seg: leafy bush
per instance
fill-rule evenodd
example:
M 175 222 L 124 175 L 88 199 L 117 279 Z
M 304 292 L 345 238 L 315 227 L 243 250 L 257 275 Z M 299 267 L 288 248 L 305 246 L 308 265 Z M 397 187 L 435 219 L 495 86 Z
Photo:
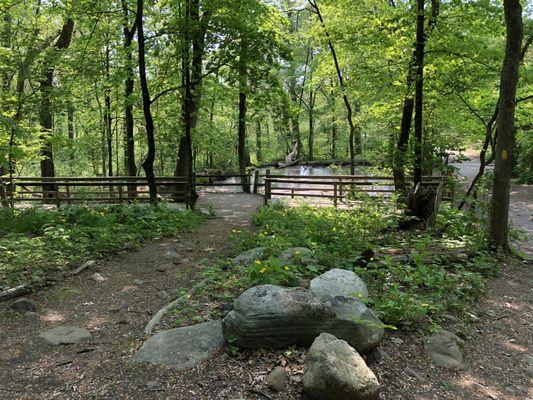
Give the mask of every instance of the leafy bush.
M 176 210 L 165 206 L 155 207 L 138 204 L 131 205 L 90 206 L 75 206 L 63 207 L 57 210 L 50 210 L 42 208 L 31 208 L 12 211 L 7 209 L 0 209 L 0 287 L 4 288 L 27 282 L 35 282 L 48 272 L 80 263 L 90 258 L 99 258 L 122 249 L 133 249 L 143 241 L 174 234 L 178 232 L 196 227 L 202 218 L 194 212 Z
M 359 209 L 349 210 L 303 206 L 292 208 L 276 203 L 260 208 L 253 219 L 258 228 L 256 232 L 237 232 L 236 238 L 243 250 L 258 247 L 267 247 L 265 260 L 259 260 L 239 274 L 241 280 L 253 284 L 270 283 L 296 286 L 300 280 L 312 278 L 330 268 L 341 268 L 353 270 L 364 279 L 373 295 L 368 302 L 385 323 L 406 328 L 419 328 L 439 322 L 445 312 L 465 311 L 484 292 L 484 276 L 497 273 L 497 264 L 490 254 L 480 251 L 477 256 L 465 261 L 447 261 L 454 258 L 455 249 L 483 247 L 484 237 L 479 229 L 480 219 L 471 214 L 460 212 L 448 205 L 443 205 L 434 230 L 421 234 L 417 232 L 400 232 L 395 229 L 398 217 L 393 209 L 386 208 L 380 203 L 371 201 Z M 312 250 L 317 258 L 319 265 L 303 266 L 285 265 L 275 256 L 288 247 L 306 247 Z M 408 261 L 402 262 L 389 257 L 366 260 L 361 256 L 367 249 L 387 248 L 408 249 Z

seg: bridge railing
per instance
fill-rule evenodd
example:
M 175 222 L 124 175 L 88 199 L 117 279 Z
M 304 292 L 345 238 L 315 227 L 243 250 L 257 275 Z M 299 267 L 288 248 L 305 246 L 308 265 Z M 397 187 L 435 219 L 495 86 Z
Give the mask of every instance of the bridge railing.
M 357 199 L 362 195 L 388 197 L 393 196 L 395 192 L 394 179 L 388 176 L 339 175 L 315 175 L 303 176 L 297 175 L 293 176 L 289 175 L 271 175 L 267 174 L 265 178 L 265 204 L 274 197 L 289 197 L 293 199 L 298 197 L 307 198 L 315 198 L 329 200 L 337 207 L 340 203 L 348 203 Z M 442 190 L 443 181 L 441 177 L 423 177 L 422 183 L 425 185 L 437 186 Z
M 4 202 L 18 203 L 23 202 L 41 202 L 52 203 L 58 206 L 62 204 L 71 204 L 85 202 L 95 202 L 118 203 L 130 201 L 149 201 L 149 190 L 146 178 L 138 177 L 116 176 L 116 177 L 17 177 L 10 180 L 4 178 L 3 183 Z M 186 177 L 156 177 L 157 192 L 160 200 L 179 201 L 186 201 L 188 197 L 188 185 Z

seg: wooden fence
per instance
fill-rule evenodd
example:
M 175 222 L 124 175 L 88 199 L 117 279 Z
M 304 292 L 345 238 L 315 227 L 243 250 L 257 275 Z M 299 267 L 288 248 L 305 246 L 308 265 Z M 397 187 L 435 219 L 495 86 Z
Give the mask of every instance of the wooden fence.
M 149 191 L 146 178 L 121 176 L 123 177 L 57 177 L 53 178 L 31 177 L 17 177 L 12 181 L 4 180 L 4 188 L 5 197 L 4 201 L 16 203 L 23 202 L 44 202 L 58 205 L 85 202 L 96 202 L 119 203 L 129 201 L 149 201 Z M 157 177 L 156 182 L 159 198 L 177 201 L 186 201 L 188 197 L 188 186 L 186 177 Z
M 264 181 L 265 191 L 265 204 L 274 197 L 287 197 L 294 198 L 298 197 L 309 198 L 317 198 L 331 200 L 336 207 L 341 203 L 347 203 L 353 200 L 357 200 L 361 195 L 374 196 L 392 196 L 395 192 L 393 177 L 381 176 L 332 175 L 311 175 L 307 176 L 273 175 L 267 174 Z M 437 186 L 439 191 L 442 192 L 443 181 L 441 177 L 423 177 L 423 185 Z
M 392 196 L 395 192 L 393 178 L 386 176 L 328 175 L 272 175 L 268 169 L 264 175 L 257 170 L 252 174 L 199 174 L 194 176 L 195 186 L 202 188 L 207 187 L 240 188 L 245 187 L 247 191 L 257 195 L 264 186 L 265 204 L 274 197 L 307 198 L 317 198 L 329 200 L 337 207 L 340 203 L 346 204 L 364 195 L 375 196 Z M 52 178 L 30 177 L 16 177 L 12 181 L 0 178 L 0 200 L 3 204 L 27 202 L 42 202 L 56 205 L 89 202 L 121 203 L 130 201 L 149 202 L 149 191 L 146 177 L 123 177 L 58 177 Z M 186 177 L 157 177 L 156 182 L 159 201 L 188 202 L 190 198 L 190 191 Z M 423 177 L 424 185 L 436 185 L 442 194 L 444 180 L 440 177 Z
M 38 202 L 60 205 L 87 202 L 95 202 L 118 203 L 133 201 L 145 202 L 149 200 L 149 190 L 147 181 L 145 177 L 117 176 L 119 177 L 55 177 L 51 178 L 33 177 L 16 177 L 11 180 L 0 177 L 0 203 L 7 206 L 11 203 Z M 254 182 L 253 190 L 251 176 L 239 174 L 197 174 L 194 178 L 196 187 L 235 187 L 241 188 L 244 184 L 248 190 L 257 193 L 258 177 Z M 177 176 L 179 177 L 156 177 L 156 183 L 159 201 L 182 202 L 190 201 L 190 192 L 187 177 Z

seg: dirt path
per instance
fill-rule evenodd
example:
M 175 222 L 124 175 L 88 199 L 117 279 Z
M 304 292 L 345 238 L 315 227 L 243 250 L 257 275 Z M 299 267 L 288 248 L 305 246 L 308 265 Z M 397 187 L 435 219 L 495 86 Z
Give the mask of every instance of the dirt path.
M 89 271 L 67 279 L 60 284 L 29 296 L 38 306 L 38 315 L 22 315 L 10 309 L 8 303 L 0 304 L 0 399 L 98 399 L 195 398 L 187 395 L 181 396 L 172 383 L 177 382 L 171 371 L 134 366 L 130 362 L 131 355 L 142 343 L 145 338 L 142 333 L 145 325 L 153 314 L 181 289 L 190 287 L 191 281 L 200 269 L 199 261 L 231 254 L 232 249 L 228 237 L 232 229 L 248 225 L 251 214 L 261 203 L 261 197 L 241 194 L 211 194 L 202 198 L 199 206 L 210 204 L 217 213 L 217 218 L 209 220 L 195 232 L 147 244 L 138 252 L 120 254 L 99 263 Z M 74 325 L 91 331 L 92 339 L 79 345 L 53 347 L 46 344 L 38 335 L 42 330 L 61 325 Z M 97 283 L 90 278 L 96 270 L 107 280 L 103 283 Z
M 227 235 L 237 226 L 246 226 L 253 211 L 261 202 L 260 198 L 244 195 L 214 194 L 207 197 L 220 218 L 208 221 L 197 232 L 149 244 L 138 252 L 121 254 L 97 266 L 107 282 L 99 285 L 89 278 L 93 271 L 68 279 L 61 285 L 30 296 L 39 306 L 39 316 L 23 316 L 10 310 L 7 304 L 0 304 L 0 399 L 114 399 L 255 400 L 263 399 L 286 400 L 304 399 L 301 382 L 305 350 L 243 352 L 236 358 L 224 352 L 186 373 L 177 373 L 166 368 L 132 364 L 131 357 L 146 337 L 142 333 L 144 326 L 154 312 L 168 301 L 167 295 L 189 286 L 192 278 L 198 271 L 200 260 L 231 254 L 231 248 Z M 533 366 L 529 367 L 527 355 L 532 355 L 533 292 L 531 284 L 533 277 L 531 265 L 504 266 L 502 276 L 488 280 L 486 296 L 480 301 L 473 325 L 463 326 L 457 316 L 451 316 L 446 328 L 466 338 L 467 370 L 455 373 L 434 367 L 424 355 L 422 338 L 419 334 L 404 332 L 390 333 L 381 346 L 390 356 L 380 363 L 369 360 L 369 365 L 375 372 L 382 385 L 381 400 L 457 400 L 480 399 L 522 400 L 533 397 L 532 380 Z M 87 328 L 92 334 L 92 339 L 79 345 L 51 347 L 37 336 L 43 329 L 66 324 Z M 269 370 L 280 363 L 291 371 L 291 384 L 285 392 L 277 394 L 267 391 L 265 377 Z M 179 264 L 170 262 L 177 257 Z

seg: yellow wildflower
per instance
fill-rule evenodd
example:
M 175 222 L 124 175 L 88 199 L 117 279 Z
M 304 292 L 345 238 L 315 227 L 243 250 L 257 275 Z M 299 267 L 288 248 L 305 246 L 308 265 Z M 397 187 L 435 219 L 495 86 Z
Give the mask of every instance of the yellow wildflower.
M 264 266 L 259 272 L 262 274 L 266 272 L 266 268 Z
M 285 266 L 285 270 L 287 270 L 288 272 L 289 268 L 288 266 L 287 266 Z
M 262 264 L 261 263 L 261 260 L 255 260 L 255 264 L 258 265 Z

